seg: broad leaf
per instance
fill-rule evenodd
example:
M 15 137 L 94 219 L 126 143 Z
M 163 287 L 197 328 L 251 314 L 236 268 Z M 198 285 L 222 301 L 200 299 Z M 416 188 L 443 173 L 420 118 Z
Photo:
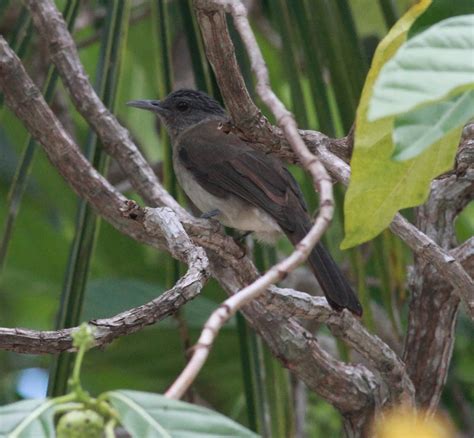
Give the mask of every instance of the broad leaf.
M 474 15 L 463 15 L 444 20 L 412 38 L 398 50 L 394 57 L 385 64 L 376 80 L 368 114 L 368 120 L 374 120 L 407 112 L 428 103 L 437 101 L 450 95 L 474 88 L 474 39 L 473 35 L 474 23 Z
M 397 160 L 405 160 L 410 159 L 418 155 L 426 149 L 432 144 L 441 139 L 455 128 L 460 128 L 470 119 L 474 116 L 474 89 L 445 101 L 438 102 L 409 112 L 409 113 L 398 116 L 395 121 L 395 126 L 393 137 L 395 144 L 395 149 L 393 158 Z M 454 137 L 452 145 L 444 140 L 442 147 L 450 149 L 457 147 L 459 139 Z
M 367 121 L 368 105 L 371 97 L 374 83 L 382 67 L 405 41 L 407 33 L 412 23 L 431 3 L 427 0 L 419 3 L 410 9 L 396 24 L 378 46 L 364 86 L 356 118 L 355 145 L 351 162 L 352 176 L 344 204 L 345 218 L 345 238 L 341 245 L 342 248 L 347 248 L 373 238 L 387 226 L 395 213 L 401 208 L 421 202 L 428 192 L 426 187 L 432 176 L 440 173 L 444 167 L 438 163 L 445 163 L 449 157 L 425 157 L 425 153 L 415 160 L 399 163 L 390 160 L 393 150 L 391 135 L 394 119 L 386 118 L 372 122 Z M 431 162 L 423 161 L 432 158 Z
M 227 437 L 257 437 L 254 433 L 226 417 L 209 409 L 183 402 L 170 399 L 157 394 L 135 391 L 122 390 L 107 393 L 108 399 L 118 413 L 122 424 L 133 438 L 147 438 L 170 437 L 176 438 Z
M 458 0 L 454 1 L 450 0 L 433 0 L 431 4 L 422 15 L 418 17 L 410 28 L 408 35 L 408 40 L 435 24 L 446 19 L 456 16 L 474 14 L 474 2 L 471 0 Z
M 0 437 L 17 438 L 46 437 L 55 437 L 53 420 L 54 410 L 54 403 L 49 400 L 26 400 L 4 406 L 0 408 Z

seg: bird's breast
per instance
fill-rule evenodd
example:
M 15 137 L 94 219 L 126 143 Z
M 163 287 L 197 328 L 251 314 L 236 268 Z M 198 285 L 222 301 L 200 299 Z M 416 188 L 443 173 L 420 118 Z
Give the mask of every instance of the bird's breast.
M 203 213 L 218 209 L 222 213 L 214 218 L 221 222 L 225 226 L 237 229 L 243 231 L 251 231 L 256 233 L 258 238 L 264 241 L 271 242 L 275 240 L 281 232 L 281 229 L 273 218 L 261 209 L 257 208 L 231 193 L 225 198 L 218 197 L 212 194 L 202 187 L 194 176 L 181 162 L 178 157 L 173 156 L 173 165 L 178 182 L 183 190 L 197 208 Z

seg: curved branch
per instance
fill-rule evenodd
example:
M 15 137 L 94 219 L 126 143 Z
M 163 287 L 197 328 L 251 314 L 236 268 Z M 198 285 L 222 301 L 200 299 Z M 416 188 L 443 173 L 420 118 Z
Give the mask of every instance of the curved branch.
M 372 364 L 375 372 L 380 373 L 386 383 L 392 404 L 407 403 L 413 403 L 415 391 L 414 387 L 405 369 L 405 365 L 395 352 L 377 336 L 369 333 L 356 317 L 346 310 L 341 313 L 333 311 L 323 297 L 315 297 L 308 294 L 290 289 L 284 289 L 273 287 L 270 293 L 264 295 L 263 299 L 267 310 L 274 312 L 283 316 L 300 318 L 326 324 L 330 329 L 334 336 L 344 341 L 349 347 L 353 348 Z
M 166 208 L 160 209 L 147 209 L 138 211 L 136 205 L 130 204 L 126 214 L 133 216 L 135 220 L 141 222 L 146 229 L 156 230 L 161 229 L 164 233 L 172 252 L 185 254 L 189 267 L 187 272 L 172 288 L 146 304 L 127 310 L 109 318 L 93 320 L 88 323 L 96 327 L 95 334 L 95 346 L 105 346 L 115 339 L 138 331 L 147 325 L 151 325 L 174 313 L 185 304 L 197 296 L 208 279 L 208 260 L 202 248 L 196 247 L 190 241 L 176 215 L 172 210 Z M 72 349 L 72 332 L 77 328 L 70 328 L 54 331 L 38 331 L 19 328 L 0 328 L 0 348 L 21 353 L 37 354 L 56 353 Z
M 308 149 L 299 134 L 293 115 L 285 107 L 270 87 L 268 70 L 248 20 L 246 9 L 240 1 L 236 0 L 229 3 L 220 0 L 216 0 L 215 5 L 222 7 L 228 6 L 236 27 L 243 41 L 250 59 L 252 68 L 257 80 L 257 91 L 262 100 L 271 110 L 278 122 L 293 150 L 306 170 L 310 172 L 316 189 L 320 194 L 320 209 L 313 226 L 306 236 L 299 242 L 292 254 L 269 269 L 267 273 L 226 300 L 213 313 L 207 321 L 196 345 L 193 354 L 185 368 L 165 395 L 172 398 L 181 398 L 194 380 L 207 359 L 211 347 L 220 329 L 238 310 L 264 292 L 268 286 L 277 282 L 286 276 L 307 259 L 313 248 L 320 239 L 327 228 L 333 216 L 334 206 L 332 190 L 332 183 L 324 167 Z

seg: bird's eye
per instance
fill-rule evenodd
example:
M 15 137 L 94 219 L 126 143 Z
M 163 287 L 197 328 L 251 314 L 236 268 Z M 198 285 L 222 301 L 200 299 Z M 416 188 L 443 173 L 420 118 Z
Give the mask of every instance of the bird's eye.
M 186 111 L 189 107 L 188 103 L 182 101 L 177 104 L 177 109 L 182 112 Z

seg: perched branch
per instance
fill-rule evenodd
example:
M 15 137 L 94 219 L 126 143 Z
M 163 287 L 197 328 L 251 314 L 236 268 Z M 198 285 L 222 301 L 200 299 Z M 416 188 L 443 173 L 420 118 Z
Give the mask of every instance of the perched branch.
M 319 212 L 314 224 L 308 234 L 300 241 L 295 250 L 290 256 L 273 266 L 267 273 L 239 292 L 226 300 L 209 318 L 195 347 L 194 352 L 185 369 L 166 393 L 169 398 L 181 398 L 194 380 L 207 359 L 211 347 L 221 327 L 242 307 L 266 290 L 268 286 L 277 282 L 306 260 L 313 248 L 320 239 L 331 221 L 334 209 L 331 180 L 324 167 L 308 150 L 298 132 L 296 123 L 292 115 L 285 107 L 269 86 L 269 74 L 261 52 L 249 23 L 246 9 L 241 2 L 236 0 L 229 3 L 217 0 L 215 4 L 223 7 L 227 4 L 237 29 L 244 43 L 251 62 L 251 66 L 257 80 L 257 91 L 262 100 L 273 113 L 295 153 L 306 170 L 310 172 L 321 199 Z

